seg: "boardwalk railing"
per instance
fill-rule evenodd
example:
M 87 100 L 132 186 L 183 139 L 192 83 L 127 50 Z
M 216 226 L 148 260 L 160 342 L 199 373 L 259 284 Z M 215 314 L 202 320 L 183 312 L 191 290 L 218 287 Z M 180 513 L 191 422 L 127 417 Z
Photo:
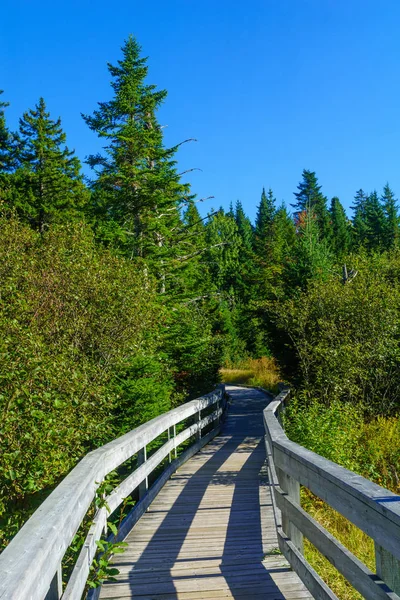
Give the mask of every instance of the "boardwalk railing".
M 226 409 L 226 399 L 224 386 L 219 386 L 214 392 L 189 402 L 152 420 L 85 456 L 35 512 L 0 556 L 0 600 L 80 600 L 85 587 L 91 565 L 97 550 L 96 542 L 100 539 L 107 526 L 107 518 L 135 489 L 139 488 L 139 501 L 122 522 L 114 542 L 122 540 L 144 512 L 174 471 L 214 437 L 220 431 L 220 421 Z M 137 456 L 136 469 L 106 497 L 94 516 L 89 532 L 65 589 L 62 592 L 61 571 L 63 557 L 93 503 L 97 489 L 106 476 L 134 456 Z M 146 452 L 147 446 L 163 434 L 168 434 L 168 440 L 148 458 Z M 148 477 L 164 461 L 168 464 L 149 489 Z M 178 457 L 176 448 L 191 438 L 195 439 Z M 192 417 L 194 422 L 182 430 L 182 422 Z M 202 437 L 202 430 L 206 428 L 211 430 Z
M 268 459 L 269 479 L 274 492 L 272 496 L 278 532 L 278 541 L 280 549 L 306 586 L 316 599 L 331 600 L 337 597 L 322 580 L 306 560 L 303 554 L 303 535 L 320 551 L 361 595 L 368 600 L 394 600 L 399 598 L 396 594 L 400 594 L 400 497 L 393 493 L 289 440 L 279 422 L 280 414 L 289 395 L 289 390 L 284 390 L 264 409 L 265 439 Z M 363 531 L 375 541 L 376 573 L 372 572 L 345 547 L 340 543 L 300 506 L 300 485 L 303 485 Z

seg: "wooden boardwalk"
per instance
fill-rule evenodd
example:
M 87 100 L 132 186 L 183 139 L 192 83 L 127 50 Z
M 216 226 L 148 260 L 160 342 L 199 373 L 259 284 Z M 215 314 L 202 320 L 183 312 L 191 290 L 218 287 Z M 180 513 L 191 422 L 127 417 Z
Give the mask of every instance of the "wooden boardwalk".
M 120 572 L 115 583 L 104 584 L 100 595 L 101 599 L 172 600 L 212 600 L 222 598 L 234 598 L 240 600 L 261 599 L 274 600 L 311 598 L 310 594 L 277 551 L 277 539 L 269 489 L 266 481 L 264 434 L 262 411 L 268 401 L 265 395 L 253 389 L 230 387 L 229 391 L 233 399 L 222 433 L 179 469 L 164 487 L 126 539 L 129 544 L 125 554 L 115 556 L 114 563 Z

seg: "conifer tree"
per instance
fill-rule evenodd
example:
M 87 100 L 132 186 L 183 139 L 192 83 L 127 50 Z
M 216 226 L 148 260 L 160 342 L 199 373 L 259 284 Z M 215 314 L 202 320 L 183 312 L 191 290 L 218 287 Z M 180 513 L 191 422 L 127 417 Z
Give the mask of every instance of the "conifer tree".
M 388 183 L 384 187 L 381 202 L 385 216 L 384 237 L 384 247 L 387 249 L 391 249 L 398 246 L 399 242 L 399 218 L 397 201 Z
M 204 255 L 204 259 L 208 267 L 213 285 L 218 293 L 231 291 L 236 282 L 237 273 L 239 266 L 241 243 L 241 239 L 235 219 L 229 213 L 225 214 L 224 210 L 221 208 L 211 216 L 206 225 L 206 243 L 207 249 Z
M 289 272 L 292 280 L 292 287 L 299 286 L 305 288 L 309 280 L 325 278 L 328 274 L 331 263 L 331 257 L 327 241 L 321 238 L 317 217 L 312 210 L 305 210 L 298 216 L 297 223 L 297 232 L 296 243 L 294 247 L 295 258 L 289 268 Z
M 258 206 L 257 211 L 254 236 L 255 240 L 254 245 L 257 254 L 261 259 L 266 251 L 268 242 L 271 241 L 272 227 L 276 213 L 275 200 L 272 190 L 270 188 L 267 195 L 264 188 L 263 188 L 260 202 Z
M 183 215 L 182 225 L 177 232 L 175 245 L 179 259 L 179 269 L 176 273 L 174 278 L 173 285 L 174 291 L 180 289 L 181 295 L 187 297 L 203 297 L 210 291 L 207 265 L 204 262 L 204 252 L 207 250 L 205 218 L 201 218 L 195 202 L 192 198 L 188 203 Z
M 238 231 L 242 241 L 242 245 L 245 252 L 249 252 L 251 253 L 253 245 L 253 228 L 250 220 L 244 212 L 242 204 L 239 200 L 236 202 L 235 213 L 235 221 L 237 225 Z
M 333 197 L 331 201 L 330 209 L 329 209 L 332 227 L 331 245 L 337 257 L 342 257 L 349 251 L 351 240 L 351 232 L 349 223 L 344 209 L 338 197 Z
M 15 160 L 13 150 L 13 140 L 16 138 L 10 132 L 6 124 L 5 113 L 4 109 L 8 107 L 9 103 L 0 100 L 0 172 L 7 172 L 11 170 L 15 164 Z M 0 95 L 3 94 L 3 90 L 0 90 Z
M 298 186 L 299 191 L 294 193 L 296 200 L 295 204 L 291 205 L 295 208 L 295 218 L 304 211 L 309 211 L 313 213 L 316 218 L 321 238 L 322 239 L 328 239 L 330 236 L 330 229 L 329 216 L 327 206 L 327 198 L 321 192 L 321 187 L 318 182 L 315 172 L 304 169 L 302 175 L 302 180 Z
M 98 177 L 93 183 L 96 198 L 101 198 L 104 219 L 112 221 L 111 226 L 123 232 L 127 253 L 132 256 L 136 255 L 147 260 L 159 278 L 161 291 L 165 290 L 165 281 L 173 250 L 175 232 L 179 230 L 181 223 L 180 211 L 190 197 L 188 185 L 181 183 L 174 159 L 178 146 L 168 149 L 164 147 L 162 130 L 155 115 L 168 94 L 165 90 L 157 90 L 156 86 L 145 83 L 148 71 L 146 58 L 141 57 L 141 47 L 131 35 L 122 47 L 122 58 L 115 66 L 107 64 L 112 80 L 113 98 L 107 102 L 100 102 L 92 116 L 83 115 L 85 122 L 105 142 L 104 153 L 90 156 L 88 162 Z
M 82 181 L 79 159 L 66 146 L 66 135 L 62 130 L 60 118 L 55 121 L 51 119 L 43 98 L 40 98 L 39 102 L 34 109 L 25 112 L 20 120 L 19 161 L 19 168 L 15 175 L 16 185 L 18 192 L 15 196 L 15 205 L 21 216 L 42 233 L 51 222 L 58 221 L 66 221 L 78 215 L 87 200 L 87 191 Z
M 366 241 L 368 228 L 366 215 L 368 196 L 361 188 L 355 194 L 353 206 L 350 207 L 354 211 L 353 220 L 353 245 L 357 248 L 364 245 Z
M 366 247 L 371 250 L 384 249 L 384 240 L 386 224 L 384 211 L 377 193 L 375 190 L 370 194 L 368 195 L 365 207 L 365 220 L 367 228 L 366 231 Z

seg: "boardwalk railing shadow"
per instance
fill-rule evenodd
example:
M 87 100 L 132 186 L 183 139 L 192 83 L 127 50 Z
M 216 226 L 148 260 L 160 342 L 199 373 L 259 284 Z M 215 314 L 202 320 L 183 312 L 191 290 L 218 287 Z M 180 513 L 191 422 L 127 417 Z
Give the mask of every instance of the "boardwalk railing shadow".
M 222 433 L 182 467 L 161 492 L 149 511 L 128 537 L 130 545 L 126 554 L 120 555 L 114 563 L 119 570 L 118 583 L 103 586 L 101 598 L 121 598 L 132 597 L 141 600 L 160 597 L 164 600 L 191 598 L 217 598 L 224 589 L 224 596 L 242 600 L 264 596 L 280 600 L 284 598 L 263 564 L 266 540 L 269 547 L 277 545 L 275 533 L 270 540 L 263 536 L 261 510 L 268 511 L 272 518 L 269 495 L 264 482 L 264 498 L 260 504 L 260 474 L 265 461 L 262 414 L 266 401 L 265 395 L 259 393 L 252 401 L 242 399 L 241 389 L 235 392 L 233 405 Z M 288 568 L 278 564 L 274 570 L 288 572 Z M 189 593 L 194 589 L 199 593 L 198 597 Z M 197 581 L 193 589 L 193 578 Z

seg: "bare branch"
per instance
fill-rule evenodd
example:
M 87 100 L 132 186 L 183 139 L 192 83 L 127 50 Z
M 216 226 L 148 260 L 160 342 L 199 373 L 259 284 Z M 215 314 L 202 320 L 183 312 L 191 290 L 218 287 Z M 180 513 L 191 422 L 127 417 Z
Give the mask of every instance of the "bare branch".
M 194 138 L 189 138 L 179 143 L 172 147 L 175 148 L 173 149 L 177 148 L 182 145 L 186 143 L 194 141 L 195 142 L 199 141 L 198 140 Z
M 195 171 L 201 171 L 202 173 L 202 169 L 198 168 L 193 168 L 189 169 L 183 172 L 178 174 L 179 177 L 187 173 L 189 173 Z

